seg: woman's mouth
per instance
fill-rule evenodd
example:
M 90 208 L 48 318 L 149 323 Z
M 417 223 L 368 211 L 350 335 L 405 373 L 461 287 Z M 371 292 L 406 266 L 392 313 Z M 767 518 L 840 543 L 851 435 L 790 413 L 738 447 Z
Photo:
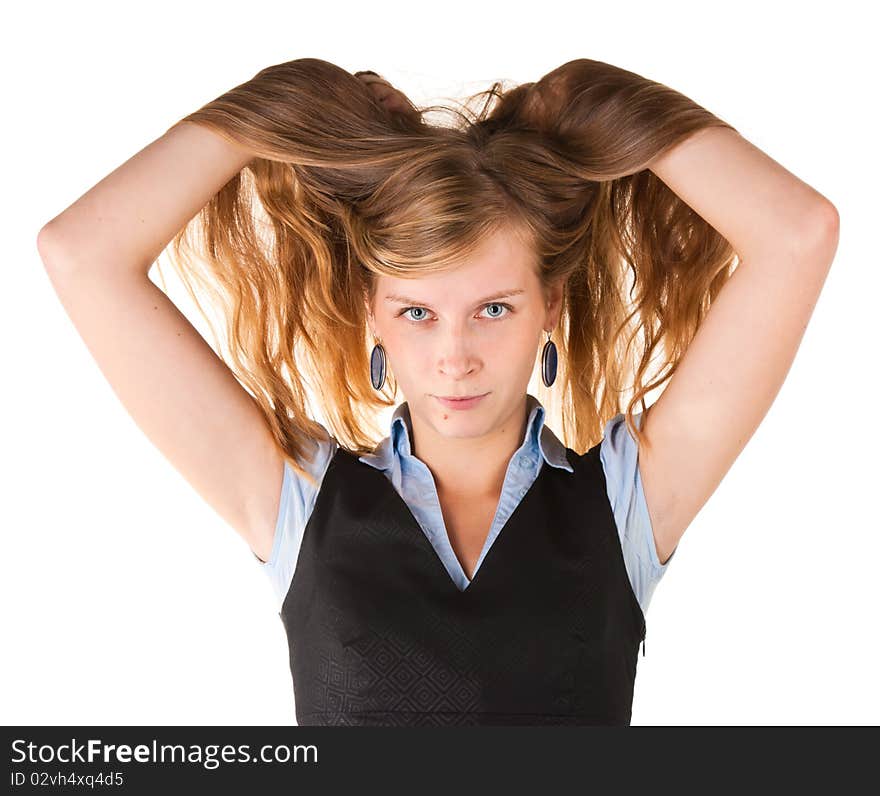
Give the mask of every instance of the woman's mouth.
M 434 396 L 440 403 L 448 408 L 455 409 L 467 409 L 476 406 L 488 393 L 485 394 L 462 398 Z

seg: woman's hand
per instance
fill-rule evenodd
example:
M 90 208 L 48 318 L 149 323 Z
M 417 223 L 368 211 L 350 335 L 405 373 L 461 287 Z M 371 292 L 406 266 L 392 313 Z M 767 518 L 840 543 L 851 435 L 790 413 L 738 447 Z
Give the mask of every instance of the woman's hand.
M 421 115 L 410 100 L 400 91 L 391 86 L 384 78 L 369 70 L 363 70 L 353 74 L 367 85 L 376 100 L 384 107 L 390 111 L 410 116 L 420 119 Z

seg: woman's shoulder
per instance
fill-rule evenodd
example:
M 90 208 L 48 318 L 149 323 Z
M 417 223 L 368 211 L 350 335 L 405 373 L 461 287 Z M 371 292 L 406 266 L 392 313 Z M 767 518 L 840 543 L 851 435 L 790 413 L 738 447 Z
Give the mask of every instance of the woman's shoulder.
M 328 468 L 336 453 L 340 448 L 338 441 L 328 432 L 324 438 L 312 438 L 313 450 L 297 461 L 304 471 L 310 475 L 311 479 L 298 472 L 285 457 L 283 464 L 283 472 L 281 490 L 277 505 L 270 556 L 264 561 L 254 554 L 255 560 L 271 581 L 279 607 L 289 587 L 300 549 L 305 528 L 313 510 Z
M 308 451 L 306 456 L 298 460 L 299 465 L 316 480 L 320 481 L 335 454 L 341 448 L 338 441 L 323 425 L 319 424 L 324 433 L 324 437 L 313 437 L 308 440 L 312 449 Z M 298 478 L 307 482 L 293 467 L 289 461 L 285 460 L 285 468 L 289 470 L 292 478 Z
M 639 466 L 638 443 L 626 426 L 624 413 L 618 413 L 605 424 L 603 438 L 599 446 L 599 456 L 605 476 L 607 494 L 617 528 L 628 572 L 637 597 L 645 612 L 655 587 L 667 570 L 672 556 L 662 565 L 659 560 Z M 644 412 L 633 414 L 634 426 L 641 431 Z
M 323 438 L 316 437 L 310 438 L 308 445 L 312 448 L 296 460 L 303 472 L 298 471 L 287 457 L 282 457 L 282 473 L 280 493 L 276 504 L 271 553 L 266 562 L 257 557 L 260 563 L 270 568 L 277 562 L 285 547 L 292 541 L 298 527 L 302 525 L 309 515 L 314 504 L 328 467 L 339 447 L 338 441 L 328 431 Z

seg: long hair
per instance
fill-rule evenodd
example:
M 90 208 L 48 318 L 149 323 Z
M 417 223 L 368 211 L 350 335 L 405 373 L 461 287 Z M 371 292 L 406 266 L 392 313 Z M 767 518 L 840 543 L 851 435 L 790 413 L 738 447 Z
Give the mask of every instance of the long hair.
M 314 483 L 299 461 L 311 457 L 310 441 L 324 434 L 309 413 L 307 389 L 320 399 L 329 429 L 343 447 L 359 454 L 373 451 L 378 438 L 377 413 L 394 404 L 398 386 L 390 370 L 381 394 L 373 388 L 368 374 L 371 347 L 364 298 L 373 299 L 376 273 L 408 279 L 456 267 L 490 234 L 503 229 L 529 244 L 543 290 L 560 280 L 564 283 L 560 328 L 555 338 L 560 357 L 556 384 L 537 390 L 550 415 L 558 410 L 565 444 L 580 453 L 598 442 L 607 419 L 623 410 L 631 434 L 644 443 L 633 417 L 635 404 L 671 377 L 709 307 L 732 272 L 735 256 L 731 245 L 647 168 L 656 156 L 700 130 L 714 125 L 735 129 L 674 89 L 605 63 L 587 59 L 569 61 L 537 81 L 505 89 L 500 81 L 457 106 L 433 105 L 402 113 L 384 109 L 359 78 L 326 60 L 303 58 L 269 67 L 177 122 L 201 124 L 254 152 L 254 156 L 170 242 L 169 259 L 217 337 L 200 300 L 207 299 L 225 318 L 229 367 L 258 404 L 290 466 Z M 623 409 L 621 396 L 633 390 Z

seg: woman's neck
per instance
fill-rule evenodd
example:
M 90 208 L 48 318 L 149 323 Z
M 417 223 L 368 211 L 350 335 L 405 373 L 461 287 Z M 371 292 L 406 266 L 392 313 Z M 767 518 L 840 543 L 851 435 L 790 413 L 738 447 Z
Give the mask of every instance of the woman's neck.
M 410 414 L 411 428 L 411 452 L 427 466 L 433 476 L 439 495 L 459 499 L 468 498 L 477 499 L 498 498 L 503 486 L 508 466 L 513 455 L 521 446 L 525 435 L 527 420 L 527 403 L 524 398 L 522 405 L 490 432 L 480 437 L 450 437 L 439 434 L 433 426 Z

